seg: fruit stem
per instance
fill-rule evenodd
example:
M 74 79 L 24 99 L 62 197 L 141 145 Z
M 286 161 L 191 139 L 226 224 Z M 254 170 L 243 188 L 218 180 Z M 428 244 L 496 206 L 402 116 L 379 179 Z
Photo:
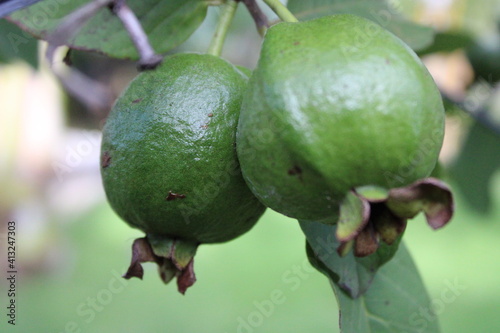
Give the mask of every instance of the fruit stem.
M 229 0 L 223 7 L 216 29 L 215 33 L 210 43 L 207 53 L 216 56 L 220 56 L 222 52 L 223 45 L 227 35 L 230 26 L 235 14 L 238 4 L 238 2 L 234 0 Z
M 287 7 L 280 2 L 280 0 L 264 0 L 264 1 L 276 14 L 282 21 L 289 22 L 298 22 L 298 19 L 289 11 Z
M 244 3 L 253 19 L 256 25 L 257 30 L 260 36 L 262 37 L 264 36 L 267 29 L 270 25 L 267 17 L 256 2 L 256 0 L 239 0 L 239 1 Z

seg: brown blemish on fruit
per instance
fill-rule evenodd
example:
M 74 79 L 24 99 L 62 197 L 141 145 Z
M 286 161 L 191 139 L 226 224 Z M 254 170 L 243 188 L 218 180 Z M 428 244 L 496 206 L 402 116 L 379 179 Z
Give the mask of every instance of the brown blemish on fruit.
M 209 117 L 213 117 L 213 113 L 209 113 L 208 116 Z
M 111 157 L 108 151 L 105 151 L 102 156 L 101 159 L 101 166 L 102 168 L 106 168 L 110 165 L 111 161 Z
M 142 101 L 143 99 L 144 98 L 140 98 L 133 100 L 132 103 L 135 104 L 136 104 Z
M 386 64 L 390 64 L 392 62 L 387 58 L 386 57 L 385 62 Z
M 200 128 L 207 129 L 208 127 L 208 125 L 201 125 Z
M 295 165 L 294 167 L 288 170 L 288 175 L 294 176 L 295 175 L 300 175 L 302 174 L 302 170 L 299 166 Z
M 174 193 L 171 191 L 169 191 L 169 193 L 167 197 L 166 196 L 166 201 L 172 201 L 178 199 L 185 199 L 187 195 Z
M 300 41 L 296 41 L 292 44 L 295 45 L 300 45 L 301 44 Z

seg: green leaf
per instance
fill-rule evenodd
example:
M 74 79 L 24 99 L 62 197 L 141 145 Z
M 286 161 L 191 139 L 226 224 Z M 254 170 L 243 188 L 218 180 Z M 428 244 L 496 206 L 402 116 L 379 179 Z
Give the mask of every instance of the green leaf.
M 384 0 L 373 0 L 369 1 L 363 0 L 311 0 L 307 1 L 297 0 L 288 0 L 288 7 L 296 16 L 300 20 L 307 20 L 323 16 L 337 14 L 352 14 L 364 17 L 373 21 L 395 34 L 416 51 L 426 48 L 433 43 L 434 32 L 432 28 L 420 25 L 407 20 Z
M 399 243 L 399 239 L 390 246 L 382 242 L 378 250 L 374 254 L 360 258 L 354 256 L 353 251 L 351 251 L 342 257 L 337 253 L 337 249 L 340 243 L 335 237 L 336 225 L 327 225 L 319 222 L 299 221 L 301 227 L 317 258 L 337 277 L 336 281 L 351 297 L 355 298 L 367 291 L 379 267 L 391 259 L 398 248 Z
M 473 44 L 474 41 L 472 37 L 464 32 L 438 32 L 435 36 L 434 41 L 431 45 L 426 48 L 421 50 L 417 53 L 421 56 L 428 54 L 440 52 L 450 52 L 454 51 L 458 49 L 466 48 Z
M 341 333 L 436 333 L 440 331 L 436 315 L 433 312 L 431 302 L 419 273 L 406 247 L 402 243 L 400 248 L 392 260 L 379 270 L 372 282 L 372 287 L 364 294 L 358 298 L 352 299 L 338 286 L 333 273 L 313 256 L 310 245 L 308 247 L 308 256 L 312 265 L 327 275 L 337 298 L 339 308 Z
M 0 19 L 0 62 L 9 62 L 20 59 L 25 61 L 34 67 L 37 65 L 37 40 L 32 36 L 23 31 L 15 25 L 4 19 Z
M 473 209 L 484 214 L 491 209 L 490 186 L 490 181 L 492 176 L 500 167 L 500 136 L 488 128 L 477 122 L 475 122 L 470 131 L 459 156 L 450 171 L 459 189 Z
M 466 53 L 469 61 L 475 73 L 476 79 L 479 81 L 484 80 L 492 84 L 500 80 L 500 30 L 495 34 L 490 34 L 482 36 L 466 49 Z
M 206 1 L 196 0 L 128 0 L 127 3 L 138 17 L 156 52 L 163 53 L 172 49 L 184 41 L 195 31 L 205 18 L 208 6 Z M 91 19 L 73 39 L 68 42 L 68 46 L 76 49 L 99 52 L 112 57 L 137 59 L 138 55 L 133 44 L 119 19 L 110 12 L 107 8 L 103 8 L 96 16 Z M 12 21 L 38 38 L 45 39 L 58 25 L 64 17 L 88 2 L 87 0 L 66 1 L 62 3 L 46 0 L 14 13 L 11 17 Z

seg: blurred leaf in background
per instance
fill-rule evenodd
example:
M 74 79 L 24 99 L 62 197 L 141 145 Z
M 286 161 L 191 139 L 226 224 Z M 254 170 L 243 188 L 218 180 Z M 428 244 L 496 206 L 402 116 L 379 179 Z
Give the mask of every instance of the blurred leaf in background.
M 451 169 L 452 174 L 457 184 L 458 189 L 462 192 L 472 209 L 485 213 L 491 210 L 492 206 L 491 193 L 492 189 L 491 184 L 492 176 L 497 172 L 500 167 L 500 135 L 485 127 L 479 123 L 475 122 L 469 132 L 467 138 L 458 158 Z
M 339 302 L 340 314 L 340 326 L 347 332 L 397 332 L 402 331 L 406 333 L 414 332 L 416 333 L 424 331 L 428 333 L 440 333 L 439 325 L 426 289 L 415 265 L 405 245 L 401 244 L 399 249 L 394 258 L 379 270 L 373 281 L 373 285 L 365 294 L 360 296 L 361 300 L 354 300 L 347 296 L 335 283 L 331 283 Z
M 313 0 L 309 1 L 293 0 L 288 0 L 288 8 L 296 15 L 299 20 L 307 20 L 326 15 L 339 14 L 352 14 L 364 17 L 373 21 L 392 32 L 404 41 L 415 50 L 419 50 L 428 46 L 432 43 L 434 35 L 433 29 L 410 21 L 404 18 L 396 7 L 388 1 L 382 0 L 365 1 L 363 0 Z
M 127 281 L 120 278 L 129 263 L 131 242 L 142 234 L 121 222 L 104 201 L 98 171 L 98 133 L 85 131 L 81 127 L 99 127 L 92 114 L 82 106 L 78 112 L 71 102 L 65 111 L 72 121 L 63 125 L 63 115 L 59 112 L 65 98 L 53 90 L 53 79 L 42 90 L 27 68 L 3 64 L 20 58 L 36 65 L 36 41 L 5 20 L 0 20 L 0 67 L 8 66 L 9 75 L 1 71 L 2 108 L 0 117 L 2 189 L 0 196 L 0 215 L 15 219 L 19 226 L 19 259 L 22 269 L 19 276 L 18 332 L 178 332 L 257 333 L 261 332 L 316 333 L 339 332 L 338 306 L 326 278 L 309 265 L 303 248 L 304 237 L 297 222 L 269 211 L 250 233 L 230 243 L 201 247 L 196 261 L 199 282 L 183 297 L 177 293 L 174 286 L 164 286 L 158 278 L 153 265 L 146 265 L 144 281 L 135 279 Z M 465 134 L 464 145 L 458 144 L 450 181 L 455 190 L 457 208 L 453 223 L 435 234 L 421 221 L 409 224 L 405 234 L 405 243 L 412 255 L 426 285 L 433 309 L 438 316 L 443 333 L 495 332 L 499 330 L 500 287 L 497 277 L 500 273 L 500 262 L 496 255 L 500 249 L 500 212 L 499 135 L 457 110 L 461 120 L 457 131 Z M 443 19 L 433 45 L 429 29 L 405 20 L 426 21 L 441 1 L 401 1 L 402 17 L 392 21 L 413 46 L 425 53 L 457 51 L 472 45 L 469 40 L 496 33 L 500 0 L 448 1 L 439 14 Z M 236 64 L 252 67 L 257 60 L 260 40 L 247 11 L 241 5 L 223 55 Z M 136 73 L 131 63 L 121 63 L 76 54 L 75 65 L 96 78 L 102 76 L 118 93 Z M 207 19 L 187 42 L 173 51 L 205 51 L 220 9 L 209 7 Z M 384 1 L 339 1 L 356 12 L 371 16 L 370 9 L 387 9 Z M 52 163 L 60 163 L 71 168 L 59 180 Z M 296 12 L 314 1 L 290 1 L 290 5 Z M 76 154 L 86 143 L 90 143 L 91 153 Z M 10 32 L 27 39 L 16 39 L 18 48 L 13 47 Z M 13 329 L 2 319 L 0 332 Z M 14 78 L 23 76 L 32 78 L 21 85 Z M 22 113 L 27 101 L 31 103 L 30 114 Z M 435 322 L 419 312 L 430 328 Z M 53 101 L 53 105 L 43 104 L 41 96 Z M 18 99 L 10 105 L 6 102 L 8 96 Z M 104 71 L 112 63 L 116 66 L 113 71 Z M 449 159 L 442 164 L 445 170 L 450 167 Z M 5 257 L 2 238 L 1 258 Z M 5 283 L 3 279 L 0 283 L 3 294 Z M 50 111 L 55 117 L 48 123 Z M 35 163 L 40 156 L 43 163 Z
M 199 26 L 203 21 L 206 15 L 208 5 L 205 1 L 193 0 L 180 1 L 172 0 L 129 0 L 127 3 L 139 19 L 153 46 L 158 53 L 167 52 L 186 40 Z M 138 55 L 128 33 L 124 30 L 121 22 L 105 7 L 83 27 L 76 37 L 69 41 L 70 46 L 78 49 L 97 52 L 118 58 L 137 59 Z M 39 38 L 46 39 L 49 33 L 56 28 L 63 18 L 75 10 L 88 3 L 88 0 L 78 0 L 65 2 L 43 1 L 11 14 L 11 20 Z
M 11 23 L 4 19 L 0 19 L 0 63 L 10 62 L 18 60 L 23 60 L 30 64 L 31 66 L 36 67 L 38 54 L 37 49 L 38 40 L 28 33 L 22 30 L 12 23 Z

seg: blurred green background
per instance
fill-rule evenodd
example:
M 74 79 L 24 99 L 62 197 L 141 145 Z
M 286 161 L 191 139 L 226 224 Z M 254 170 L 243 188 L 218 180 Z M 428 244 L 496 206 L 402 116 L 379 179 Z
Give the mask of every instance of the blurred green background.
M 144 280 L 120 280 L 119 275 L 125 272 L 130 255 L 130 244 L 135 237 L 140 237 L 142 233 L 129 228 L 120 222 L 105 203 L 51 231 L 57 249 L 63 253 L 55 265 L 33 275 L 26 272 L 20 275 L 19 285 L 18 314 L 16 329 L 22 332 L 111 332 L 338 332 L 338 313 L 335 298 L 326 279 L 307 265 L 304 250 L 304 238 L 296 222 L 269 211 L 251 232 L 234 241 L 219 245 L 207 245 L 200 248 L 195 263 L 198 281 L 184 296 L 177 293 L 175 285 L 163 286 L 152 264 L 146 264 Z M 493 181 L 496 190 L 494 194 L 495 209 L 487 216 L 475 214 L 460 197 L 456 196 L 458 208 L 453 223 L 440 232 L 432 232 L 420 218 L 411 222 L 405 236 L 406 242 L 420 270 L 432 299 L 440 299 L 450 283 L 459 286 L 457 299 L 441 308 L 437 308 L 443 332 L 496 332 L 500 326 L 498 311 L 500 307 L 499 261 L 500 217 L 500 176 Z M 270 306 L 271 293 L 276 290 L 282 292 L 283 303 Z M 20 255 L 24 257 L 24 238 L 19 233 Z
M 19 270 L 17 289 L 17 319 L 15 328 L 6 323 L 6 279 L 0 281 L 2 317 L 0 331 L 37 332 L 216 332 L 220 333 L 287 332 L 339 332 L 336 300 L 326 278 L 311 268 L 305 257 L 305 240 L 297 222 L 271 211 L 247 234 L 226 244 L 201 246 L 195 260 L 198 282 L 182 297 L 174 284 L 166 286 L 160 282 L 154 264 L 146 264 L 144 281 L 120 279 L 129 264 L 132 240 L 143 235 L 119 220 L 106 203 L 100 183 L 98 164 L 100 129 L 107 110 L 95 109 L 67 95 L 42 63 L 37 64 L 36 48 L 44 47 L 4 20 L 0 20 L 0 160 L 0 221 L 1 229 L 0 268 L 6 272 L 6 221 L 17 221 L 17 263 Z M 443 33 L 463 34 L 473 42 L 446 52 L 426 56 L 424 60 L 442 89 L 462 106 L 449 108 L 446 139 L 441 158 L 445 179 L 454 189 L 457 210 L 453 222 L 437 233 L 429 229 L 421 216 L 410 222 L 405 235 L 405 241 L 419 268 L 445 333 L 500 332 L 500 286 L 500 258 L 500 101 L 498 84 L 490 74 L 500 69 L 500 52 L 491 56 L 493 67 L 481 68 L 466 51 L 479 49 L 479 45 L 499 45 L 500 1 L 495 0 L 461 1 L 402 1 L 404 12 L 413 20 L 430 24 Z M 110 87 L 116 96 L 136 73 L 132 62 L 110 60 L 100 56 L 73 52 L 74 66 L 94 79 Z M 253 68 L 257 59 L 260 39 L 247 13 L 241 7 L 222 55 L 237 64 Z M 175 51 L 204 51 L 209 43 L 219 11 L 212 8 L 207 20 L 189 40 Z M 24 38 L 13 53 L 10 32 Z M 36 66 L 36 70 L 18 59 Z M 449 299 L 450 290 L 456 298 Z

